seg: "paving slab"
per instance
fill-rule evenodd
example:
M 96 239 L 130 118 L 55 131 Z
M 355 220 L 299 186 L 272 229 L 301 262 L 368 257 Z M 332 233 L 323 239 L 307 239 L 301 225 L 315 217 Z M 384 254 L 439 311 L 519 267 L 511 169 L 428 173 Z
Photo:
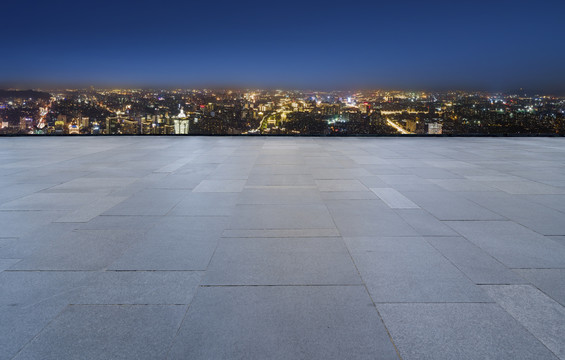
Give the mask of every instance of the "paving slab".
M 206 270 L 217 244 L 219 238 L 224 229 L 226 222 L 226 217 L 167 217 L 148 231 L 142 240 L 138 241 L 126 250 L 107 267 L 111 270 Z
M 257 238 L 221 239 L 206 273 L 204 284 L 211 285 L 332 285 L 361 284 L 361 279 L 341 238 L 337 237 L 327 238 Z
M 164 219 L 164 216 L 153 216 L 149 215 L 139 216 L 133 216 L 127 215 L 123 216 L 99 215 L 86 223 L 78 224 L 73 224 L 77 229 L 86 230 L 116 230 L 139 231 L 144 232 L 152 228 L 156 224 Z
M 65 305 L 69 303 L 72 298 L 82 290 L 86 283 L 93 274 L 91 272 L 71 271 L 2 271 L 0 277 L 0 307 L 22 307 L 30 309 L 41 304 L 60 304 Z
M 428 212 L 421 209 L 396 209 L 395 212 L 414 229 L 416 230 L 419 235 L 428 236 L 454 236 L 458 235 L 456 232 L 443 222 L 439 220 Z
M 92 203 L 99 195 L 87 193 L 68 193 L 64 194 L 54 193 L 44 193 L 39 192 L 5 203 L 0 206 L 0 210 L 73 210 Z
M 392 209 L 419 209 L 420 207 L 393 188 L 369 188 L 374 193 L 384 202 Z
M 26 359 L 58 360 L 67 359 L 165 359 L 168 347 L 177 332 L 187 308 L 186 305 L 73 305 L 68 307 L 14 357 L 19 360 Z
M 115 206 L 123 201 L 127 199 L 127 197 L 111 196 L 104 196 L 99 198 L 88 204 L 66 214 L 54 222 L 58 222 L 85 223 L 100 215 L 107 210 Z
M 165 215 L 178 203 L 191 192 L 187 190 L 165 189 L 145 189 L 134 194 L 130 197 L 112 208 L 104 212 L 102 215 L 123 215 L 152 216 Z
M 178 203 L 175 206 L 168 214 L 175 216 L 229 216 L 233 213 L 236 204 L 239 197 L 239 193 L 209 192 L 192 192 Z
M 56 301 L 46 301 L 39 304 L 35 304 L 32 306 L 10 306 L 0 305 L 0 336 L 0 360 L 10 360 L 47 325 L 63 310 L 66 304 L 62 304 Z
M 193 190 L 193 192 L 205 192 L 236 193 L 241 192 L 247 180 L 202 180 Z
M 55 220 L 67 214 L 69 211 L 0 211 L 0 228 L 2 237 L 21 237 L 31 233 L 51 224 Z
M 481 287 L 504 309 L 524 326 L 529 331 L 557 356 L 561 359 L 565 359 L 565 308 L 550 298 L 534 287 L 527 285 L 486 285 Z
M 426 237 L 426 240 L 440 252 L 470 279 L 476 284 L 522 284 L 526 281 L 510 269 L 468 240 L 461 237 Z
M 2 186 L 0 189 L 0 204 L 2 204 L 34 193 L 38 191 L 44 190 L 56 185 L 58 183 L 38 183 L 40 184 L 33 183 L 29 184 L 25 183 L 18 183 L 13 178 L 8 181 L 1 181 L 7 179 L 2 179 L 0 182 Z
M 292 188 L 266 187 L 261 188 L 245 188 L 240 194 L 237 200 L 237 204 L 262 204 L 266 205 L 275 204 L 322 204 L 322 198 L 319 191 L 313 187 L 309 188 L 300 188 L 296 187 Z
M 339 237 L 340 235 L 339 231 L 334 228 L 324 228 L 320 229 L 230 229 L 224 230 L 222 237 L 229 238 L 282 238 L 280 237 L 289 238 L 293 238 L 297 237 L 301 238 L 310 237 Z
M 543 359 L 561 356 L 564 295 L 565 226 L 563 201 L 565 194 L 565 141 L 557 138 L 473 138 L 143 137 L 113 137 L 4 138 L 0 146 L 0 263 L 0 359 L 25 358 L 244 358 L 362 359 L 367 358 L 440 359 Z
M 326 204 L 338 229 L 343 236 L 351 237 L 360 236 L 414 236 L 419 235 L 410 225 L 384 203 L 379 200 L 327 200 Z
M 349 168 L 345 169 L 335 168 L 312 168 L 311 172 L 314 178 L 318 180 L 329 180 L 358 179 L 364 176 L 369 176 L 372 174 L 364 168 Z M 325 159 L 315 159 L 313 162 L 314 166 L 315 166 Z
M 482 290 L 475 285 L 458 269 L 421 237 L 348 237 L 344 238 L 362 278 L 375 302 L 488 302 L 492 301 Z
M 235 358 L 258 359 L 398 359 L 395 350 L 364 286 L 300 286 L 296 287 L 274 286 L 255 286 L 251 287 L 204 287 L 200 289 L 191 306 L 169 354 L 169 359 L 231 359 Z
M 274 205 L 254 205 L 238 204 L 227 229 L 314 229 L 335 228 L 332 218 L 326 207 L 322 204 L 296 204 Z
M 475 192 L 473 193 L 459 193 L 466 197 L 471 201 L 484 207 L 506 218 L 525 226 L 534 231 L 544 235 L 551 235 L 558 236 L 565 235 L 565 222 L 562 221 L 564 213 L 529 200 L 518 195 L 513 195 L 501 192 L 489 193 L 483 193 Z
M 8 238 L 4 238 L 0 240 L 0 258 L 9 259 L 22 259 L 27 257 L 34 253 L 38 247 L 43 245 L 47 242 L 66 236 L 76 228 L 76 224 L 68 223 L 57 223 L 54 222 L 35 228 L 20 237 Z
M 316 184 L 311 174 L 273 174 L 265 175 L 259 174 L 261 175 L 250 175 L 247 181 L 246 186 L 315 186 Z
M 8 269 L 15 264 L 21 260 L 22 259 L 6 259 L 0 258 L 0 272 L 4 271 L 4 270 Z
M 515 269 L 514 271 L 550 297 L 565 307 L 565 269 Z
M 120 188 L 126 187 L 140 178 L 134 177 L 114 177 L 104 178 L 83 177 L 74 179 L 52 187 L 43 192 L 52 193 L 73 193 L 71 192 L 81 193 L 86 192 L 107 193 Z
M 373 192 L 367 191 L 333 191 L 331 192 L 321 192 L 320 195 L 323 200 L 362 200 L 379 199 Z
M 114 305 L 129 304 L 133 305 L 162 304 L 172 305 L 189 304 L 200 285 L 203 272 L 195 271 L 104 271 L 95 273 L 84 283 L 84 287 L 69 301 L 73 304 L 101 304 Z
M 565 267 L 565 246 L 512 221 L 455 221 L 447 223 L 453 229 L 510 268 L 560 268 Z
M 464 304 L 377 304 L 378 309 L 391 336 L 401 355 L 404 360 L 420 359 L 424 358 L 441 360 L 462 359 L 499 359 L 518 360 L 558 359 L 554 354 L 516 320 L 496 304 L 480 304 L 466 303 Z
M 405 196 L 432 214 L 440 220 L 506 220 L 504 217 L 484 207 L 478 205 L 467 199 L 452 192 L 427 192 L 401 191 Z
M 75 230 L 60 238 L 45 242 L 38 246 L 32 254 L 14 265 L 11 269 L 18 270 L 69 270 L 76 271 L 99 270 L 104 269 L 112 263 L 134 243 L 141 240 L 143 236 L 141 232 L 117 230 Z

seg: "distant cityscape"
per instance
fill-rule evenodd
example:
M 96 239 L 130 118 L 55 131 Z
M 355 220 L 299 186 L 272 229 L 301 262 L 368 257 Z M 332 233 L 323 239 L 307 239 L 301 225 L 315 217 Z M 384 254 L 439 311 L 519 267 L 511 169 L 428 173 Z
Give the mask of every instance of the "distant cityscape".
M 398 91 L 349 91 L 247 90 L 218 90 L 196 89 L 190 90 L 100 89 L 91 88 L 56 90 L 0 90 L 0 134 L 5 135 L 238 135 L 378 135 L 410 134 L 481 135 L 526 134 L 565 135 L 565 97 L 544 96 L 517 91 L 510 94 L 455 91 L 448 92 Z

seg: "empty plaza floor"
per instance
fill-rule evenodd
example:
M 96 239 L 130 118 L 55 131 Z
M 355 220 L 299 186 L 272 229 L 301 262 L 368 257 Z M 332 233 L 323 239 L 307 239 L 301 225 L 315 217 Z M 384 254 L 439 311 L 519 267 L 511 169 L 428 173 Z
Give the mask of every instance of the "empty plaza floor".
M 211 137 L 17 137 L 0 139 L 0 359 L 536 359 L 565 359 L 565 138 L 397 138 Z

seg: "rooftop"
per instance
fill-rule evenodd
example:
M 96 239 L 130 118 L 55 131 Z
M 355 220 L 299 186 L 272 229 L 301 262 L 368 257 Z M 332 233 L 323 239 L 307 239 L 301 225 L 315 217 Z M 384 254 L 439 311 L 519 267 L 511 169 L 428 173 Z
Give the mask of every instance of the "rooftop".
M 0 139 L 0 359 L 486 359 L 565 359 L 565 138 L 431 138 L 77 137 L 37 138 L 22 137 Z

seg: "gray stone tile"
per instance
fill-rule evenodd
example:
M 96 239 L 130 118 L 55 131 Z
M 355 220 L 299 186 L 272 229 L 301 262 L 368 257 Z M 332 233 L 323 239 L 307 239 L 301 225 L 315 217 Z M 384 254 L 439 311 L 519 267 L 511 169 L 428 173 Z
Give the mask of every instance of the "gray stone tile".
M 476 284 L 524 284 L 525 280 L 481 249 L 471 242 L 461 237 L 426 237 L 426 240 L 448 259 L 460 270 Z
M 343 236 L 414 236 L 419 234 L 414 229 L 392 210 L 379 200 L 336 200 L 334 201 L 326 201 L 327 206 L 336 224 L 338 229 Z
M 161 186 L 162 181 L 170 176 L 168 173 L 151 173 L 141 177 L 137 180 L 131 184 L 126 187 L 118 188 L 110 192 L 109 195 L 114 196 L 125 196 L 129 197 L 143 190 Z
M 73 222 L 84 223 L 89 221 L 98 216 L 107 210 L 115 206 L 123 201 L 127 199 L 127 197 L 108 196 L 104 196 L 97 199 L 85 206 L 79 208 L 66 214 L 54 222 Z
M 359 237 L 355 238 L 344 238 L 362 278 L 375 302 L 487 302 L 492 301 L 459 270 L 421 237 Z
M 326 207 L 321 204 L 290 204 L 288 205 L 237 205 L 234 214 L 231 219 L 228 229 L 303 229 L 308 228 L 313 229 L 336 228 Z
M 414 175 L 406 175 L 378 175 L 385 183 L 391 185 L 396 188 L 397 185 L 401 184 L 422 185 L 431 184 L 431 182 L 418 176 Z
M 179 202 L 169 213 L 169 215 L 180 216 L 230 216 L 233 212 L 240 194 L 234 193 L 206 192 L 193 192 Z
M 444 189 L 448 191 L 455 192 L 463 191 L 468 192 L 498 191 L 496 187 L 489 186 L 481 182 L 464 179 L 435 179 L 430 181 Z
M 237 193 L 242 191 L 245 184 L 247 180 L 202 180 L 199 185 L 194 188 L 192 192 L 218 192 Z
M 140 231 L 146 231 L 153 227 L 157 223 L 166 217 L 162 216 L 152 216 L 148 215 L 142 216 L 131 215 L 119 216 L 108 216 L 102 215 L 94 218 L 86 223 L 73 225 L 78 229 L 85 230 L 117 230 Z
M 546 236 L 547 238 L 559 243 L 565 246 L 565 236 Z
M 413 228 L 414 228 L 419 235 L 428 236 L 457 236 L 458 234 L 452 229 L 426 211 L 421 209 L 398 209 L 394 211 L 399 215 Z
M 383 165 L 375 164 L 362 164 L 361 166 L 366 169 L 372 174 L 377 175 L 412 175 L 408 169 L 399 167 L 392 164 L 388 164 L 389 160 L 383 160 Z
M 294 165 L 300 165 L 304 164 L 304 159 L 298 151 L 294 151 L 295 155 L 292 155 L 292 151 L 288 149 L 282 149 L 276 151 L 276 153 L 266 155 L 264 151 L 263 154 L 259 155 L 256 161 L 256 164 L 261 164 Z M 285 155 L 281 155 L 282 152 Z
M 0 147 L 0 204 L 14 210 L 0 210 L 0 270 L 0 299 L 0 358 L 11 358 L 43 329 L 73 301 L 98 304 L 182 304 L 185 310 L 193 295 L 213 288 L 197 285 L 208 265 L 221 238 L 214 266 L 235 282 L 274 283 L 292 278 L 297 282 L 326 281 L 323 286 L 298 285 L 300 308 L 288 289 L 265 297 L 248 295 L 262 286 L 218 287 L 226 296 L 215 303 L 231 306 L 228 290 L 240 293 L 244 313 L 216 318 L 189 331 L 201 334 L 183 343 L 202 357 L 289 358 L 351 358 L 376 357 L 374 337 L 367 337 L 367 326 L 338 327 L 355 322 L 349 314 L 364 314 L 372 300 L 352 301 L 323 289 L 350 273 L 337 246 L 343 235 L 368 237 L 348 244 L 358 246 L 355 260 L 374 297 L 394 301 L 437 301 L 457 311 L 440 311 L 421 325 L 408 309 L 402 324 L 412 335 L 397 344 L 402 354 L 416 354 L 416 358 L 519 358 L 518 352 L 524 350 L 524 358 L 543 358 L 548 353 L 496 304 L 444 303 L 448 301 L 494 301 L 473 284 L 529 282 L 563 306 L 564 213 L 565 176 L 563 139 L 546 138 L 452 138 L 432 139 L 408 138 L 247 138 L 231 137 L 145 138 L 135 137 L 67 138 L 6 138 Z M 536 290 L 523 296 L 507 296 L 529 325 L 549 340 L 558 327 L 540 329 L 540 321 L 556 304 Z M 392 188 L 422 209 L 392 209 L 371 191 L 319 191 L 318 185 L 341 185 L 369 188 Z M 244 184 L 236 193 L 192 192 L 204 180 L 237 180 Z M 284 321 L 289 313 L 301 320 L 316 319 L 316 326 Z M 129 320 L 123 322 L 120 334 L 141 332 Z M 82 325 L 77 318 L 67 323 L 70 332 Z M 114 358 L 111 345 L 97 358 Z M 67 351 L 66 342 L 56 340 L 51 345 Z M 68 352 L 69 357 L 88 358 L 88 353 Z M 139 349 L 132 337 L 121 345 Z M 159 343 L 166 350 L 173 339 L 169 337 Z M 138 357 L 138 352 L 125 350 L 120 355 Z M 305 292 L 319 289 L 328 293 L 314 295 Z M 344 292 L 364 286 L 347 285 Z M 227 330 L 217 325 L 228 320 Z M 199 344 L 199 337 L 213 335 Z M 126 271 L 99 271 L 109 268 Z
M 516 195 L 510 195 L 502 192 L 490 193 L 478 193 L 477 192 L 468 194 L 460 193 L 472 201 L 488 209 L 544 235 L 565 235 L 565 223 L 563 220 L 563 213 L 542 205 L 527 200 Z
M 228 162 L 220 165 L 209 175 L 208 179 L 213 180 L 221 180 L 219 179 L 228 180 L 246 180 L 252 167 L 252 163 L 250 164 L 246 164 L 240 161 L 241 162 L 232 163 Z
M 511 316 L 495 304 L 377 304 L 378 309 L 389 332 L 403 360 L 422 359 L 492 359 L 524 360 L 557 359 L 553 353 L 549 350 Z
M 87 285 L 92 273 L 88 272 L 70 271 L 4 271 L 0 273 L 0 307 L 22 307 L 31 309 L 42 304 L 54 305 L 59 304 L 65 305 Z
M 42 190 L 47 189 L 58 184 L 54 183 L 34 183 L 30 184 L 24 183 L 14 183 L 14 180 L 5 183 L 0 180 L 1 187 L 0 188 L 0 204 L 1 204 L 29 195 Z
M 52 302 L 47 301 L 27 307 L 23 306 L 4 306 L 0 305 L 0 333 L 0 360 L 6 360 L 11 359 L 30 341 L 51 321 L 63 310 L 66 304 L 57 303 L 56 301 Z
M 565 213 L 565 195 L 547 194 L 539 194 L 535 195 L 524 195 L 519 198 L 540 204 L 545 206 Z
M 490 183 L 490 186 L 492 186 L 510 194 L 565 194 L 565 189 L 547 185 L 538 182 L 523 180 L 521 181 L 498 181 Z
M 10 259 L 0 258 L 0 272 L 4 271 L 4 270 L 8 269 L 13 265 L 20 261 L 22 259 Z
M 514 271 L 539 289 L 556 301 L 565 307 L 565 269 L 516 269 Z
M 386 185 L 392 187 L 398 191 L 403 193 L 406 192 L 420 192 L 425 193 L 442 192 L 446 191 L 437 185 L 432 183 L 400 183 L 402 184 Z
M 262 204 L 266 205 L 273 204 L 322 204 L 322 199 L 319 192 L 316 188 L 275 188 L 247 188 L 243 191 L 241 193 L 237 201 L 238 204 Z
M 197 173 L 195 174 L 182 175 L 172 174 L 168 175 L 161 178 L 157 181 L 151 182 L 146 184 L 146 188 L 159 189 L 165 189 L 188 190 L 192 190 L 208 175 L 202 174 Z
M 339 231 L 335 228 L 326 228 L 324 229 L 228 229 L 224 230 L 222 237 L 229 238 L 291 238 L 296 237 L 300 238 L 309 237 L 339 237 L 340 235 Z
M 7 238 L 0 240 L 0 258 L 11 259 L 22 259 L 34 253 L 37 247 L 46 243 L 46 242 L 66 236 L 75 229 L 75 224 L 61 223 L 50 223 L 37 228 L 32 227 L 33 230 L 30 231 L 18 238 Z
M 317 180 L 334 180 L 353 179 L 357 179 L 363 176 L 369 176 L 372 174 L 370 172 L 363 168 L 332 169 L 324 168 L 313 168 L 311 171 L 313 178 Z
M 369 155 L 354 155 L 349 157 L 358 164 L 365 165 L 382 165 L 386 166 L 391 165 L 391 161 L 387 159 L 381 158 L 377 156 Z
M 95 192 L 108 193 L 112 191 L 129 185 L 140 178 L 134 177 L 117 177 L 103 178 L 84 177 L 71 180 L 50 188 L 44 192 L 63 193 L 70 193 L 74 192 L 78 193 L 89 192 Z
M 195 271 L 103 271 L 93 275 L 78 294 L 72 298 L 72 304 L 137 304 L 141 305 L 150 304 L 160 305 L 167 304 L 172 305 L 189 304 L 197 289 L 200 284 L 203 273 Z
M 0 210 L 75 210 L 81 207 L 90 204 L 100 196 L 95 194 L 81 193 L 35 193 L 6 203 L 5 203 L 0 206 Z
M 565 267 L 565 246 L 511 221 L 456 221 L 447 223 L 450 227 L 498 260 L 510 268 L 560 268 Z
M 433 167 L 414 167 L 410 168 L 410 172 L 424 179 L 461 179 L 461 176 L 450 171 L 444 169 Z M 422 164 L 417 164 L 420 166 Z
M 358 180 L 364 185 L 369 188 L 389 187 L 381 178 L 377 176 L 372 175 L 370 176 L 362 176 L 358 177 Z
M 186 310 L 187 306 L 183 305 L 124 305 L 120 306 L 112 305 L 73 305 L 68 307 L 19 353 L 14 359 L 58 359 L 115 359 L 119 358 L 138 359 L 165 359 L 168 348 L 180 325 Z
M 159 189 L 146 189 L 138 192 L 133 195 L 112 208 L 104 212 L 102 215 L 136 215 L 138 216 L 165 215 L 178 203 L 191 192 L 187 190 Z
M 141 240 L 143 234 L 139 232 L 134 232 L 119 230 L 77 230 L 67 234 L 66 236 L 46 242 L 37 247 L 33 253 L 16 264 L 11 268 L 18 270 L 100 270 L 105 268 L 113 262 L 127 249 L 134 243 Z
M 145 237 L 130 247 L 107 268 L 113 270 L 206 270 L 217 244 L 219 238 L 224 229 L 226 222 L 226 217 L 166 217 L 146 233 Z
M 337 287 L 333 286 L 259 287 L 205 287 L 200 289 L 192 304 L 169 354 L 170 359 L 226 359 L 235 358 L 258 359 L 398 359 L 395 350 L 365 289 L 361 286 Z
M 247 181 L 246 185 L 249 186 L 315 186 L 316 184 L 311 174 L 273 174 L 271 175 L 250 175 Z
M 184 166 L 193 158 L 188 157 L 184 157 L 184 158 L 179 159 L 168 164 L 156 170 L 154 172 L 172 173 Z
M 370 190 L 374 193 L 384 202 L 392 209 L 419 209 L 419 206 L 394 189 L 392 188 L 371 188 Z
M 342 239 L 337 237 L 327 238 L 257 238 L 221 239 L 206 273 L 204 283 L 210 285 L 332 285 L 361 284 L 361 280 Z
M 561 359 L 565 358 L 565 308 L 535 288 L 529 285 L 486 285 L 481 287 L 504 309 L 517 320 L 549 349 Z
M 323 200 L 369 200 L 373 199 L 374 200 L 379 198 L 373 193 L 368 191 L 338 191 L 334 192 L 321 192 L 320 195 Z
M 403 191 L 404 195 L 440 220 L 505 220 L 504 217 L 484 207 L 482 207 L 464 198 L 453 193 L 439 192 L 413 192 Z
M 48 225 L 53 221 L 68 213 L 67 211 L 0 211 L 0 227 L 2 233 L 2 237 L 21 237 L 39 230 Z

